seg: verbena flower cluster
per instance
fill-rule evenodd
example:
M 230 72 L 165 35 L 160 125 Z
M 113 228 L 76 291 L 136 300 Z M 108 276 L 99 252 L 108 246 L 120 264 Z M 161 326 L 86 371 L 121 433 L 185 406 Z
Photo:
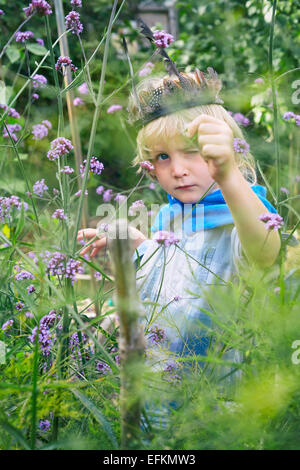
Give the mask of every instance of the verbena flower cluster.
M 62 137 L 57 138 L 51 142 L 50 146 L 50 150 L 48 151 L 47 156 L 50 161 L 53 161 L 64 155 L 68 154 L 73 148 L 73 146 L 70 140 L 66 138 Z
M 233 117 L 233 118 L 237 123 L 245 127 L 246 127 L 250 124 L 250 120 L 241 113 L 234 113 L 230 111 L 227 112 Z
M 52 10 L 50 5 L 47 1 L 43 0 L 32 0 L 32 1 L 28 6 L 28 7 L 23 8 L 23 9 L 27 18 L 29 16 L 36 12 L 37 14 L 41 16 L 48 15 L 52 14 Z
M 73 7 L 80 8 L 82 7 L 82 3 L 81 0 L 71 0 L 70 2 Z
M 72 279 L 72 284 L 77 281 L 76 276 L 78 274 L 83 274 L 84 269 L 80 261 L 75 260 L 72 258 L 68 259 L 66 255 L 57 251 L 53 253 L 47 252 L 45 255 L 44 260 L 47 264 L 46 269 L 46 273 L 55 276 L 61 276 Z
M 170 34 L 162 30 L 155 30 L 153 33 L 153 34 L 155 41 L 154 41 L 157 46 L 161 48 L 166 48 L 174 41 L 174 37 Z
M 75 360 L 82 361 L 82 354 L 84 354 L 84 358 L 86 361 L 89 360 L 94 353 L 94 349 L 92 344 L 90 344 L 86 336 L 83 332 L 81 334 L 82 342 L 80 343 L 79 337 L 77 332 L 75 332 L 70 338 L 69 342 L 69 346 L 71 354 L 72 359 Z
M 33 88 L 37 89 L 40 88 L 44 88 L 46 86 L 47 82 L 47 78 L 44 76 L 40 74 L 35 74 L 32 79 L 33 81 Z
M 163 374 L 164 379 L 170 382 L 172 382 L 177 383 L 181 381 L 181 377 L 180 376 L 177 372 L 178 364 L 174 361 L 169 361 L 167 367 L 164 369 Z
M 95 365 L 96 366 L 96 370 L 101 373 L 101 374 L 106 375 L 106 374 L 111 372 L 111 367 L 107 364 L 101 361 L 97 361 Z
M 150 161 L 142 161 L 144 162 L 140 162 L 140 167 L 148 171 L 149 172 L 154 170 L 155 169 L 153 165 Z
M 74 98 L 73 103 L 74 106 L 79 106 L 84 105 L 84 101 L 79 97 L 75 97 L 77 98 Z
M 147 62 L 144 67 L 141 69 L 140 70 L 138 74 L 140 75 L 138 76 L 145 76 L 149 75 L 152 71 L 154 67 L 154 64 L 151 62 Z
M 295 122 L 297 126 L 300 126 L 300 114 L 296 114 L 290 111 L 284 113 L 282 117 L 285 121 L 291 121 L 291 120 Z
M 177 243 L 181 240 L 172 232 L 170 232 L 161 230 L 156 232 L 153 238 L 153 240 L 157 242 L 158 244 L 163 245 L 166 247 Z
M 14 208 L 15 208 L 20 211 L 23 203 L 24 207 L 24 210 L 28 210 L 28 205 L 26 202 L 19 200 L 21 199 L 17 196 L 13 195 L 9 197 L 1 197 L 0 195 L 0 219 L 2 223 L 5 223 L 6 218 L 7 219 L 11 220 Z
M 51 351 L 51 349 L 56 339 L 56 335 L 55 331 L 50 331 L 51 328 L 59 321 L 60 317 L 55 310 L 51 310 L 48 314 L 41 318 L 39 326 L 39 332 L 38 341 L 40 345 L 42 353 L 44 356 L 48 357 Z M 37 333 L 37 327 L 33 327 L 32 333 L 29 337 L 29 340 L 33 343 L 35 342 Z
M 106 189 L 108 190 L 104 191 L 103 196 L 103 201 L 106 202 L 110 202 L 111 198 L 112 200 L 113 194 L 113 190 L 111 189 Z
M 57 209 L 57 211 L 56 209 L 52 215 L 52 218 L 60 220 L 67 220 L 67 216 L 65 214 L 63 209 Z
M 18 140 L 18 138 L 15 133 L 16 132 L 20 131 L 22 128 L 22 126 L 18 124 L 7 124 L 6 127 L 3 128 L 3 136 L 4 138 L 8 138 L 11 137 L 16 143 Z
M 51 426 L 49 420 L 40 420 L 39 426 L 41 431 L 47 431 L 49 430 Z
M 94 156 L 92 156 L 90 160 L 90 166 L 89 171 L 96 175 L 100 175 L 102 172 L 104 168 L 104 165 Z M 85 176 L 84 175 L 85 167 L 87 161 L 86 158 L 81 166 L 80 164 L 80 169 L 81 177 Z
M 5 110 L 3 111 L 7 111 L 8 109 L 8 116 L 10 116 L 16 119 L 18 119 L 20 118 L 20 114 L 13 108 L 8 107 L 6 104 L 0 104 L 0 108 L 3 109 Z
M 268 230 L 277 230 L 284 225 L 283 219 L 279 214 L 275 213 L 265 212 L 267 213 L 264 213 L 259 216 L 259 220 L 263 221 L 265 224 L 265 228 Z
M 107 111 L 108 114 L 112 114 L 116 112 L 117 111 L 121 110 L 123 107 L 122 105 L 116 104 L 115 105 L 111 105 L 107 110 Z
M 77 67 L 73 65 L 72 60 L 67 56 L 60 56 L 57 61 L 55 66 L 56 70 L 63 70 L 63 67 L 70 67 L 72 72 L 75 72 L 77 69 Z
M 53 128 L 52 127 L 51 123 L 47 120 L 43 120 L 41 124 L 37 124 L 32 127 L 32 132 L 34 140 L 40 140 L 48 136 L 49 129 Z
M 74 173 L 74 169 L 69 166 L 64 166 L 60 171 L 61 173 L 70 174 Z
M 145 208 L 145 204 L 144 204 L 143 200 L 138 200 L 134 202 L 133 203 L 129 208 L 128 212 L 129 216 L 134 216 L 139 209 L 144 208 Z
M 15 320 L 11 319 L 7 321 L 2 325 L 2 328 L 1 326 L 2 331 L 6 332 L 8 330 L 12 328 L 14 321 Z
M 26 279 L 29 279 L 34 280 L 35 278 L 35 276 L 30 272 L 26 270 L 22 270 L 16 273 L 15 278 L 18 282 L 19 281 Z
M 250 148 L 248 143 L 243 139 L 238 138 L 234 138 L 233 141 L 233 147 L 235 152 L 238 153 L 245 155 L 249 152 Z
M 16 42 L 19 42 L 24 43 L 28 40 L 33 38 L 34 37 L 34 33 L 30 31 L 20 32 L 21 31 L 17 32 L 15 38 L 16 36 Z
M 67 29 L 71 29 L 72 33 L 77 35 L 82 33 L 83 29 L 83 27 L 80 21 L 80 14 L 77 12 L 73 10 L 65 17 L 65 25 Z
M 33 186 L 33 192 L 37 195 L 41 197 L 43 196 L 44 192 L 48 190 L 48 188 L 46 184 L 44 179 L 38 181 L 37 180 Z
M 86 82 L 83 82 L 78 88 L 78 92 L 85 95 L 86 94 L 90 93 L 89 92 L 88 86 Z
M 160 328 L 156 325 L 155 325 L 150 329 L 149 330 L 149 335 L 148 335 L 150 339 L 153 344 L 158 344 L 163 342 L 166 338 L 166 334 L 165 329 L 161 328 Z
M 44 40 L 41 38 L 37 38 L 36 41 L 39 45 L 44 46 Z

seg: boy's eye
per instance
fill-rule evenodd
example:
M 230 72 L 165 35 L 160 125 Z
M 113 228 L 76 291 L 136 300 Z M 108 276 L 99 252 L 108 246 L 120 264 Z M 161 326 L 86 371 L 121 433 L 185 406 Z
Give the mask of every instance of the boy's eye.
M 166 154 L 164 153 L 160 153 L 162 154 L 157 155 L 156 159 L 159 160 L 165 160 L 169 158 L 170 157 Z

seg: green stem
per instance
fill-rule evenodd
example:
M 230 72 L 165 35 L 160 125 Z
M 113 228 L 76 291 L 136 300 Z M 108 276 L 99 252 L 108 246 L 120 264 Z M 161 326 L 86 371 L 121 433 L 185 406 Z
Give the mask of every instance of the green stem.
M 83 183 L 81 188 L 81 192 L 75 225 L 72 253 L 75 253 L 76 247 L 77 232 L 78 232 L 80 224 L 83 206 L 84 194 L 87 183 L 90 164 L 91 155 L 93 150 L 97 127 L 99 119 L 100 109 L 100 104 L 102 97 L 106 70 L 112 26 L 118 1 L 114 0 L 113 6 L 107 31 L 101 74 L 99 87 L 93 119 L 91 132 L 89 142 Z
M 37 425 L 36 421 L 37 413 L 37 384 L 38 362 L 38 345 L 39 329 L 37 326 L 37 330 L 35 340 L 35 346 L 33 359 L 33 363 L 32 386 L 31 409 L 31 449 L 34 450 L 36 445 L 36 429 Z

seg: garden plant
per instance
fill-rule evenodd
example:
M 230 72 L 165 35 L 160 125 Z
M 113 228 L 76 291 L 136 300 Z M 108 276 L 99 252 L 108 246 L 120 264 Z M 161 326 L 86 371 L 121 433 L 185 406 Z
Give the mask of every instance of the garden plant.
M 15 2 L 14 7 L 0 0 L 0 158 L 0 446 L 1 450 L 128 449 L 299 449 L 300 405 L 300 274 L 299 133 L 300 119 L 299 34 L 297 30 L 300 14 L 293 1 L 176 1 L 179 20 L 179 36 L 173 40 L 156 24 L 156 48 L 141 39 L 135 16 L 138 2 L 111 0 L 36 0 Z M 164 331 L 155 324 L 155 312 L 166 307 L 153 304 L 153 320 L 144 332 L 141 327 L 147 299 L 139 300 L 135 283 L 144 260 L 133 263 L 133 245 L 124 218 L 134 227 L 151 229 L 158 209 L 167 202 L 163 192 L 152 178 L 148 161 L 133 169 L 136 129 L 127 121 L 127 100 L 133 85 L 148 75 L 165 71 L 158 50 L 166 47 L 182 72 L 213 65 L 228 90 L 221 95 L 227 109 L 248 138 L 234 145 L 248 146 L 255 157 L 259 183 L 267 187 L 268 197 L 278 214 L 262 214 L 267 241 L 272 231 L 280 233 L 281 249 L 275 264 L 262 269 L 253 264 L 243 271 L 236 283 L 228 282 L 224 290 L 215 285 L 207 292 L 212 325 L 204 325 L 211 340 L 207 355 L 167 362 L 164 368 L 152 369 L 147 360 L 147 342 L 157 345 L 164 340 Z M 78 241 L 78 230 L 97 225 L 102 237 L 110 239 L 108 247 L 96 254 L 91 250 L 81 251 L 95 242 L 84 236 Z M 229 362 L 225 353 L 235 349 L 243 359 L 238 363 Z M 157 251 L 179 241 L 157 237 Z M 166 416 L 154 416 L 156 411 L 172 403 Z M 123 226 L 126 236 L 119 236 Z

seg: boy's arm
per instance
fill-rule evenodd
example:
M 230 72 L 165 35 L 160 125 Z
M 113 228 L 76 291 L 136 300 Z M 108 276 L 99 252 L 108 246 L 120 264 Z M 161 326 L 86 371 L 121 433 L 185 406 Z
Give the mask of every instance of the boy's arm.
M 232 215 L 239 237 L 242 247 L 248 259 L 262 268 L 271 266 L 275 262 L 279 252 L 281 243 L 278 232 L 273 230 L 267 231 L 263 222 L 259 220 L 259 216 L 267 211 L 265 206 L 251 188 L 237 167 L 228 174 L 227 178 L 219 182 L 220 189 Z

